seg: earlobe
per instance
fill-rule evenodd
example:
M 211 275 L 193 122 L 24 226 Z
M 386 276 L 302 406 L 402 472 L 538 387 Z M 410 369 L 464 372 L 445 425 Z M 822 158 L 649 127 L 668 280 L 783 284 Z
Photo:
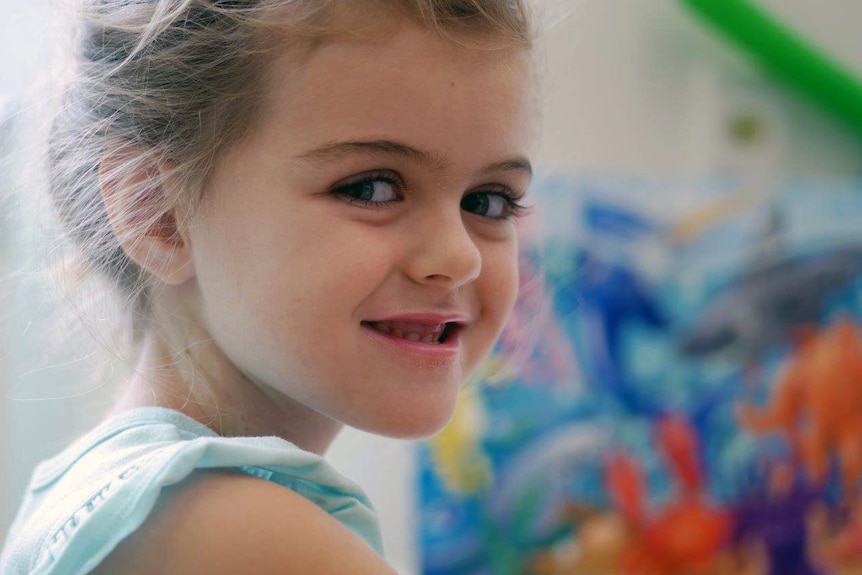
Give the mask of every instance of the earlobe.
M 139 149 L 106 154 L 101 163 L 99 171 L 99 184 L 104 205 L 113 231 L 126 254 L 150 275 L 169 285 L 180 285 L 192 279 L 195 275 L 189 238 L 182 230 L 182 219 L 168 192 L 170 165 Z

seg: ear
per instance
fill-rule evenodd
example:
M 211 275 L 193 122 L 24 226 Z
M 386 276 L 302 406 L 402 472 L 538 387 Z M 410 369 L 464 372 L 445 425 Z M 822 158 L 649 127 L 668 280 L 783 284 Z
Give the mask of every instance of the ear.
M 115 235 L 126 254 L 147 273 L 170 285 L 180 285 L 192 279 L 195 275 L 189 238 L 181 226 L 184 221 L 176 206 L 170 204 L 167 186 L 171 179 L 171 165 L 165 160 L 157 159 L 154 154 L 137 149 L 132 151 L 120 151 L 106 154 L 99 167 L 99 185 L 106 211 Z

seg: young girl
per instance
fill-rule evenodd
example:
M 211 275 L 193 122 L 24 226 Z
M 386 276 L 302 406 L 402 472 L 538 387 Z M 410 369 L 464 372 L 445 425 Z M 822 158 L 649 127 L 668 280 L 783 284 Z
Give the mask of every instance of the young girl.
M 102 424 L 36 470 L 4 549 L 0 569 L 5 574 L 269 573 L 360 574 L 394 573 L 385 563 L 375 515 L 364 494 L 321 459 L 343 424 L 402 439 L 429 436 L 448 422 L 459 388 L 493 346 L 513 305 L 518 285 L 515 225 L 530 178 L 531 28 L 524 4 L 514 0 L 89 0 L 83 5 L 78 66 L 52 130 L 48 158 L 51 193 L 68 232 L 92 265 L 122 288 L 130 304 L 140 357 L 125 394 Z

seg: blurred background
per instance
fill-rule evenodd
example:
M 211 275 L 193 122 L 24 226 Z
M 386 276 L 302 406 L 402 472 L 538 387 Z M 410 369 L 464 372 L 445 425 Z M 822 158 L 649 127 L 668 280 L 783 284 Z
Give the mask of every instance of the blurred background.
M 855 214 L 862 170 L 862 119 L 854 126 L 847 115 L 795 85 L 792 79 L 775 72 L 678 0 L 569 0 L 545 3 L 546 30 L 540 51 L 544 102 L 542 142 L 534 163 L 544 172 L 537 185 L 537 197 L 580 214 L 585 203 L 569 206 L 567 198 L 588 196 L 600 188 L 616 200 L 610 217 L 649 220 L 649 230 L 679 230 L 680 218 L 707 213 L 719 198 L 767 187 L 803 213 L 841 199 L 844 217 Z M 107 384 L 96 384 L 88 360 L 96 344 L 82 340 L 61 349 L 54 345 L 57 311 L 34 264 L 41 232 L 7 200 L 0 218 L 0 337 L 0 486 L 0 538 L 4 535 L 34 464 L 61 449 L 96 420 L 116 387 L 116 365 L 99 365 Z M 438 454 L 452 447 L 385 440 L 347 429 L 329 452 L 335 466 L 364 486 L 381 514 L 385 541 L 393 564 L 402 574 L 437 573 L 569 572 L 534 562 L 539 549 L 555 547 L 561 557 L 568 537 L 583 535 L 578 519 L 566 520 L 559 508 L 546 518 L 543 535 L 528 542 L 503 543 L 468 521 L 455 532 L 445 532 L 455 512 L 468 516 L 501 517 L 486 511 L 478 489 L 447 489 L 427 478 Z M 58 11 L 49 0 L 0 1 L 0 167 L 0 184 L 3 194 L 29 170 L 18 143 L 25 123 L 41 121 L 30 112 L 42 96 L 41 77 L 48 64 Z M 862 80 L 862 4 L 855 0 L 752 0 L 750 4 L 763 10 L 859 85 Z M 571 362 L 558 370 L 554 388 L 567 396 L 549 396 L 549 411 L 568 401 L 601 411 L 591 422 L 632 415 L 577 399 L 591 373 L 581 353 L 571 353 Z M 531 234 L 536 246 L 554 247 L 553 237 L 579 242 L 586 235 L 571 231 L 585 225 L 552 220 L 540 209 Z M 737 501 L 710 482 L 712 471 L 721 481 L 721 470 L 706 463 L 699 473 L 716 505 Z M 491 436 L 496 414 L 484 396 L 484 425 L 468 418 L 487 435 L 465 432 L 476 445 Z M 663 265 L 637 268 L 653 280 L 679 273 L 667 260 Z M 771 349 L 762 371 L 778 373 L 789 351 Z M 446 539 L 472 537 L 483 552 L 449 549 Z M 615 505 L 626 515 L 619 496 L 574 504 L 604 510 Z M 702 373 L 743 373 L 752 366 L 739 359 L 735 367 L 708 365 Z M 659 507 L 674 498 L 659 486 L 641 494 Z M 763 226 L 749 222 L 750 226 L 725 230 L 726 235 L 757 236 Z M 648 417 L 666 418 L 680 410 L 657 406 Z M 720 284 L 744 263 L 723 263 Z M 693 311 L 706 309 L 706 300 L 721 290 L 707 288 Z M 829 227 L 829 216 L 818 215 L 819 234 Z M 686 423 L 669 429 L 691 439 Z M 721 250 L 728 238 L 716 238 L 708 249 Z M 503 550 L 487 551 L 495 546 L 520 549 L 517 556 Z M 836 315 L 825 314 L 817 320 L 831 326 Z M 499 452 L 488 465 L 507 465 Z M 473 554 L 480 559 L 457 559 L 457 553 Z M 625 252 L 616 242 L 604 252 Z M 730 207 L 727 218 L 746 211 Z M 24 186 L 17 195 L 37 194 Z M 607 205 L 592 209 L 608 216 Z M 604 423 L 594 429 L 605 438 Z M 670 357 L 665 349 L 655 356 Z M 559 338 L 574 339 L 568 331 Z

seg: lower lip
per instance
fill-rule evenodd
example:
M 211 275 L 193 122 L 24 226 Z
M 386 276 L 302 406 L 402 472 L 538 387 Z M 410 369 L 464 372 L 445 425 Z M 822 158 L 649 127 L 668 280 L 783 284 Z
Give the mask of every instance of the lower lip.
M 433 344 L 419 341 L 415 341 L 386 334 L 362 323 L 362 328 L 366 334 L 378 341 L 396 350 L 434 359 L 442 360 L 458 356 L 460 352 L 460 330 L 454 330 L 456 331 L 448 336 L 445 342 Z

